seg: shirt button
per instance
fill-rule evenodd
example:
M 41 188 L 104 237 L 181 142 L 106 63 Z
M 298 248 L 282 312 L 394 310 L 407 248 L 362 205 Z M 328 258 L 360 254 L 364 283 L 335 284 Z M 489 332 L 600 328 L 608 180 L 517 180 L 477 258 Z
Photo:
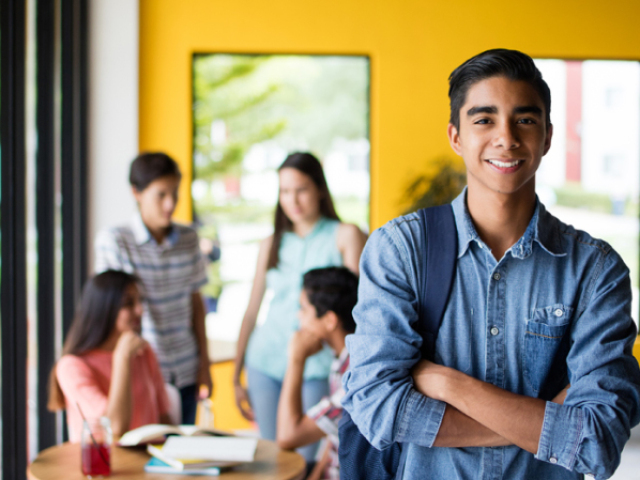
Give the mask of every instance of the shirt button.
M 554 456 L 551 456 L 549 460 L 550 463 L 552 464 L 556 464 L 558 463 L 558 459 Z
M 559 308 L 554 311 L 555 316 L 560 317 L 564 314 L 563 313 L 562 309 Z
M 498 336 L 499 330 L 496 326 L 492 327 L 490 331 L 491 335 L 496 336 L 497 334 Z
M 500 280 L 501 277 L 500 273 L 497 272 L 493 274 L 493 279 L 497 281 Z

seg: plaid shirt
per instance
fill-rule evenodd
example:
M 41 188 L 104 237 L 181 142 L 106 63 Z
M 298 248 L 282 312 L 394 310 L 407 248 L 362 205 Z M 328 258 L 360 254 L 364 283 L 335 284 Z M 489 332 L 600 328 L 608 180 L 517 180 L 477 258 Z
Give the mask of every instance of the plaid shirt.
M 314 406 L 307 411 L 307 416 L 314 420 L 319 428 L 326 433 L 329 443 L 329 449 L 330 463 L 322 478 L 333 480 L 340 479 L 339 470 L 338 445 L 339 445 L 338 426 L 342 413 L 342 406 L 341 401 L 345 393 L 342 384 L 342 377 L 349 367 L 349 354 L 345 346 L 337 359 L 332 362 L 329 379 L 330 396 L 322 399 Z
M 156 354 L 165 380 L 179 388 L 196 383 L 199 364 L 198 347 L 193 328 L 193 315 L 191 295 L 207 282 L 203 257 L 200 251 L 197 233 L 192 228 L 174 223 L 171 232 L 159 245 L 148 231 L 138 213 L 129 225 L 109 229 L 98 233 L 95 243 L 95 272 L 99 273 L 109 269 L 120 270 L 135 274 L 141 281 L 141 293 L 146 301 L 142 321 L 142 335 L 152 346 Z

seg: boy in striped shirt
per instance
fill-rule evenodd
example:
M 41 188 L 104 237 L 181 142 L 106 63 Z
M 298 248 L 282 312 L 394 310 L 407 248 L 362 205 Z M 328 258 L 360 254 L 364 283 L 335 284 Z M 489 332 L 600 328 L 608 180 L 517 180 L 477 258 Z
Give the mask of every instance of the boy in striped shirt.
M 182 423 L 194 423 L 198 398 L 207 398 L 212 392 L 204 319 L 205 313 L 199 289 L 206 284 L 205 264 L 199 246 L 197 233 L 190 227 L 173 223 L 172 218 L 177 202 L 181 174 L 176 162 L 164 153 L 142 153 L 132 162 L 129 179 L 139 210 L 127 225 L 108 229 L 97 234 L 95 245 L 95 274 L 109 269 L 120 270 L 134 274 L 140 279 L 142 294 L 146 301 L 142 322 L 142 335 L 151 345 L 156 353 L 165 381 L 179 388 L 182 401 Z

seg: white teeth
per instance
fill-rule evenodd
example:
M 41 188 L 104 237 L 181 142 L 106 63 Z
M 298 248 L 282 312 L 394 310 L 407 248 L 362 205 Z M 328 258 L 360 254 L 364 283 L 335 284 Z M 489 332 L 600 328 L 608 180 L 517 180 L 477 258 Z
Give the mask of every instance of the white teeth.
M 523 161 L 524 160 L 516 160 L 509 162 L 502 162 L 497 160 L 489 159 L 488 162 L 500 168 L 508 168 L 513 167 L 517 165 Z

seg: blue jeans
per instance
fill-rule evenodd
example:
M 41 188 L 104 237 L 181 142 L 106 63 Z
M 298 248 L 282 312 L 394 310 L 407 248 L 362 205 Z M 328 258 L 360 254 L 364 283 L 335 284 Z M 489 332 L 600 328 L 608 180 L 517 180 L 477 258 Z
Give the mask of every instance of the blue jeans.
M 193 384 L 179 389 L 182 405 L 182 424 L 195 424 L 198 399 L 198 391 L 199 389 L 197 384 Z
M 260 432 L 261 437 L 270 440 L 276 440 L 276 421 L 278 402 L 283 381 L 270 377 L 255 369 L 247 367 L 248 392 L 251 400 L 251 404 Z M 315 405 L 324 397 L 329 395 L 329 387 L 327 379 L 312 379 L 304 381 L 302 391 L 302 398 L 304 411 Z M 319 443 L 315 443 L 296 450 L 309 462 L 314 462 Z

